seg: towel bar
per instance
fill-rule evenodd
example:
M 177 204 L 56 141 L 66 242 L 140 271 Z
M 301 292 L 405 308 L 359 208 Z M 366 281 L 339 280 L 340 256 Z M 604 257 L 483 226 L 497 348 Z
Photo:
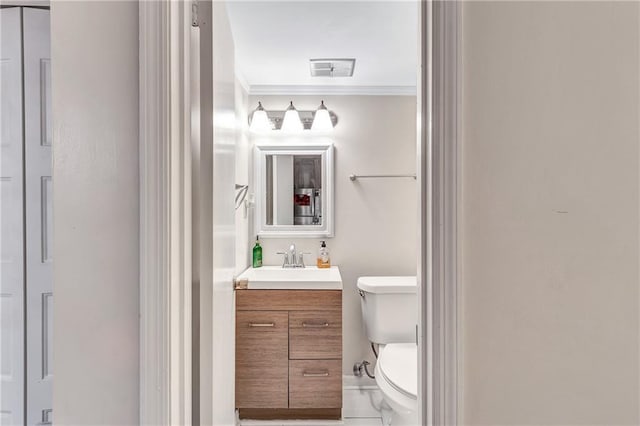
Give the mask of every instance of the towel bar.
M 352 174 L 348 177 L 352 181 L 356 181 L 357 179 L 366 178 L 410 178 L 417 179 L 417 178 L 416 174 L 396 174 L 374 175 L 360 175 Z

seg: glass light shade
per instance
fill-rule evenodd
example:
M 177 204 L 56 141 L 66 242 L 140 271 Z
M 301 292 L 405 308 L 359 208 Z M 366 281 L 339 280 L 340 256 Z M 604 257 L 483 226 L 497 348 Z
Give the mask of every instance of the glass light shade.
M 282 125 L 281 130 L 285 132 L 294 132 L 303 130 L 303 125 L 298 112 L 295 108 L 291 102 L 285 113 Z
M 266 111 L 262 110 L 260 111 L 255 111 L 253 114 L 251 123 L 250 130 L 254 132 L 264 132 L 272 130 L 271 124 L 267 115 Z
M 315 131 L 319 131 L 323 132 L 333 130 L 333 124 L 329 112 L 322 101 L 320 106 L 316 111 L 312 125 L 311 130 Z
M 271 123 L 267 115 L 267 113 L 259 102 L 257 107 L 253 114 L 251 119 L 250 130 L 253 132 L 266 132 L 272 130 Z

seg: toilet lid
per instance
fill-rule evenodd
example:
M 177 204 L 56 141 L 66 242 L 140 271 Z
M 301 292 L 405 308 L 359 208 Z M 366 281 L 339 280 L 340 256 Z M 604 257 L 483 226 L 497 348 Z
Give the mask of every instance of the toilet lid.
M 403 294 L 407 293 L 412 294 L 417 292 L 417 276 L 364 276 L 357 279 L 357 288 L 365 292 L 377 294 Z
M 378 360 L 378 368 L 386 380 L 392 387 L 408 397 L 415 399 L 417 398 L 417 346 L 413 343 L 402 343 L 398 344 L 388 344 L 382 351 Z

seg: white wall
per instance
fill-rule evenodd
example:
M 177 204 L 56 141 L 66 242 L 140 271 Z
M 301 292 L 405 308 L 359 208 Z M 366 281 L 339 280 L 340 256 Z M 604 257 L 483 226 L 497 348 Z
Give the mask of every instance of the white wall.
M 639 3 L 628 2 L 466 2 L 463 7 L 463 107 L 461 264 L 463 301 L 462 424 L 518 425 L 639 424 L 639 331 L 638 326 L 639 192 Z
M 138 4 L 131 1 L 93 2 L 54 2 L 51 7 L 54 174 L 54 209 L 54 391 L 53 414 L 57 425 L 131 425 L 139 423 L 139 279 L 138 138 Z
M 340 267 L 344 284 L 343 299 L 343 369 L 345 374 L 352 374 L 353 363 L 365 359 L 374 360 L 362 327 L 359 295 L 356 290 L 357 277 L 368 275 L 416 275 L 418 225 L 417 214 L 417 182 L 412 179 L 376 179 L 353 182 L 349 180 L 349 174 L 414 173 L 416 169 L 416 97 L 409 96 L 250 96 L 250 107 L 254 109 L 260 99 L 265 109 L 284 110 L 291 99 L 298 110 L 315 110 L 323 98 L 327 107 L 338 115 L 339 121 L 333 132 L 335 147 L 335 237 L 327 240 L 331 255 L 332 264 Z M 266 239 L 262 241 L 264 265 L 278 265 L 282 263 L 281 256 L 275 253 L 294 242 L 298 248 L 315 254 L 306 258 L 314 265 L 320 239 Z
M 236 96 L 235 100 L 236 110 L 237 129 L 236 148 L 235 171 L 235 183 L 243 185 L 251 184 L 250 180 L 252 175 L 250 169 L 252 165 L 251 154 L 251 144 L 249 139 L 248 124 L 248 115 L 251 111 L 251 107 L 249 104 L 249 96 L 246 89 L 237 80 L 236 85 Z M 252 243 L 253 238 L 250 234 L 252 215 L 251 211 L 245 212 L 244 203 L 236 211 L 235 215 L 236 231 L 236 259 L 235 268 L 237 275 L 247 268 L 250 264 L 249 252 L 253 247 Z M 251 186 L 248 191 L 247 195 L 253 192 L 253 188 Z

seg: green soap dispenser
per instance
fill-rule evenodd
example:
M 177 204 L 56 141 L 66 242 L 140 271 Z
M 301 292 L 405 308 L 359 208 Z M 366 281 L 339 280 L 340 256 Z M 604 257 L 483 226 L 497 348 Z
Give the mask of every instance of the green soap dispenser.
M 260 245 L 259 240 L 259 236 L 256 236 L 256 242 L 253 248 L 253 260 L 252 264 L 253 268 L 257 268 L 262 266 L 262 248 Z

